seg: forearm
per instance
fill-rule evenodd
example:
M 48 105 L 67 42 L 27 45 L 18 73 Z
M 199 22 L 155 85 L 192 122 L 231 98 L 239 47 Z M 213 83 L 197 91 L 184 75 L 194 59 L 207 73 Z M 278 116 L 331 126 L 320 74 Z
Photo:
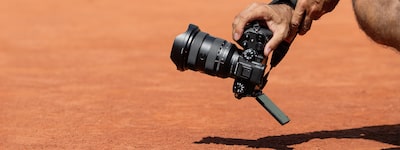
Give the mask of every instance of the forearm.
M 356 17 L 360 27 L 369 37 L 378 43 L 390 46 L 395 48 L 400 51 L 400 0 L 353 0 L 353 6 Z

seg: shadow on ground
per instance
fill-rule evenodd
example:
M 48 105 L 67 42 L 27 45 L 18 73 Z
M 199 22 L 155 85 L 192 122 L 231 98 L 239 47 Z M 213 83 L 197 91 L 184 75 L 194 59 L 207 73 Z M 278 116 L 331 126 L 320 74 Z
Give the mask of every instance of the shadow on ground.
M 235 138 L 213 137 L 205 137 L 201 140 L 193 143 L 200 144 L 213 144 L 236 145 L 240 145 L 247 146 L 253 148 L 262 148 L 285 149 L 294 149 L 289 146 L 306 142 L 313 139 L 318 139 L 335 138 L 339 139 L 343 138 L 356 139 L 365 139 L 372 140 L 393 145 L 400 146 L 400 124 L 394 125 L 388 125 L 372 126 L 350 129 L 327 131 L 318 131 L 298 134 L 294 134 L 275 136 L 269 136 L 257 139 L 258 140 L 242 139 Z M 400 147 L 392 148 L 390 150 L 400 149 Z

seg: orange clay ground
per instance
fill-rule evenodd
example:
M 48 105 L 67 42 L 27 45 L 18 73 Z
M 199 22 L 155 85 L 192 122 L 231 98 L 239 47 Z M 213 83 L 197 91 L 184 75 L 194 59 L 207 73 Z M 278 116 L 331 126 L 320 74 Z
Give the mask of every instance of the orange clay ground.
M 65 1 L 43 0 L 39 1 L 21 0 L 2 0 L 0 4 L 0 149 L 251 149 L 255 148 L 270 149 L 370 149 L 400 149 L 400 55 L 393 50 L 373 43 L 357 26 L 350 1 L 341 1 L 335 10 L 314 23 L 311 31 L 305 36 L 298 36 L 286 57 L 270 75 L 269 82 L 264 91 L 290 118 L 291 122 L 283 126 L 278 123 L 251 97 L 236 101 L 231 90 L 233 79 L 222 79 L 191 71 L 179 72 L 169 58 L 173 39 L 179 34 L 185 31 L 189 23 L 197 24 L 201 30 L 215 36 L 231 41 L 231 26 L 234 16 L 250 4 L 251 0 L 231 1 L 226 0 L 214 1 L 210 0 L 196 1 L 173 0 L 145 1 L 117 0 L 71 0 Z

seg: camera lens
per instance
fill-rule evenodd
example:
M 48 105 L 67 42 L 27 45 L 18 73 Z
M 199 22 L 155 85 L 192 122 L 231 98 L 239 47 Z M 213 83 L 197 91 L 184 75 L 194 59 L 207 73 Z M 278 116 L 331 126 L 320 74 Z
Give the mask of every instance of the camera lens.
M 204 32 L 201 32 L 199 28 L 196 25 L 190 24 L 186 32 L 179 35 L 175 38 L 172 49 L 171 54 L 171 58 L 177 67 L 178 70 L 183 71 L 189 69 L 191 70 L 203 72 L 210 75 L 217 76 L 222 78 L 231 77 L 235 77 L 232 73 L 239 56 L 239 49 L 233 44 L 223 39 L 214 37 Z

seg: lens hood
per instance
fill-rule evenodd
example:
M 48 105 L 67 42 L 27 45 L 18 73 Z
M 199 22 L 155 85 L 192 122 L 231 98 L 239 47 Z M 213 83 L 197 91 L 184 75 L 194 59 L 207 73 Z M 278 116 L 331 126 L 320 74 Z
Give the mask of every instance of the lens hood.
M 193 24 L 189 24 L 187 31 L 177 36 L 174 41 L 170 57 L 171 59 L 177 67 L 178 70 L 183 71 L 187 69 L 187 62 L 189 49 L 194 37 L 200 30 L 197 26 Z

